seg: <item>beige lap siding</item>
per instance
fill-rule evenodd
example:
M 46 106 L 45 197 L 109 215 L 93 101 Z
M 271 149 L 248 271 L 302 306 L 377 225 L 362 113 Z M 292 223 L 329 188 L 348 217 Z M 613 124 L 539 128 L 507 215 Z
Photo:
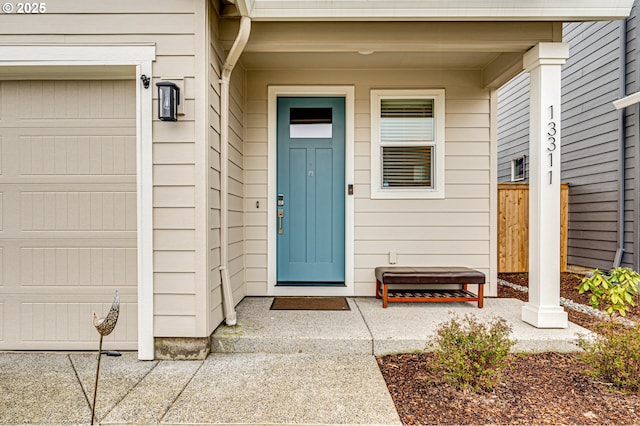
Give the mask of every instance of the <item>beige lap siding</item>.
M 374 296 L 374 267 L 388 264 L 390 250 L 398 253 L 398 265 L 448 266 L 465 266 L 477 269 L 489 276 L 490 248 L 490 91 L 480 87 L 480 72 L 453 70 L 434 71 L 426 70 L 326 70 L 319 72 L 311 70 L 286 70 L 268 71 L 248 70 L 247 117 L 245 164 L 246 180 L 246 262 L 247 294 L 264 296 L 267 292 L 267 210 L 251 208 L 256 202 L 267 203 L 267 85 L 336 85 L 353 84 L 355 88 L 355 242 L 355 295 Z M 370 195 L 370 89 L 444 88 L 446 92 L 446 119 L 445 200 L 371 200 Z

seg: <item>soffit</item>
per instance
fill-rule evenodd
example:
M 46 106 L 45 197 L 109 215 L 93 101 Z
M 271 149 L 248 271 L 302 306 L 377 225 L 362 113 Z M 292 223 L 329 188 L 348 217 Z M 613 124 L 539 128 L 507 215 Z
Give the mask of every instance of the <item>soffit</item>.
M 497 58 L 500 54 L 489 52 L 466 52 L 462 53 L 442 52 L 376 52 L 367 55 L 363 55 L 356 52 L 284 52 L 266 53 L 262 52 L 246 53 L 242 55 L 242 63 L 246 69 L 482 69 Z
M 250 38 L 242 56 L 242 62 L 246 69 L 472 69 L 481 71 L 484 85 L 493 86 L 504 80 L 504 75 L 512 76 L 521 70 L 522 55 L 539 42 L 561 42 L 562 23 L 542 22 L 321 22 L 255 22 L 252 28 Z M 221 37 L 225 48 L 229 49 L 237 32 L 237 21 L 225 19 L 221 20 Z M 369 55 L 362 55 L 357 52 L 374 52 Z
M 563 41 L 561 23 L 543 22 L 476 22 L 472 23 L 460 22 L 287 22 L 257 22 L 252 25 L 250 37 L 244 51 L 249 53 L 262 52 L 355 52 L 365 50 L 392 52 L 524 52 L 539 42 Z M 231 47 L 238 30 L 238 20 L 223 19 L 220 26 L 222 42 L 227 50 Z

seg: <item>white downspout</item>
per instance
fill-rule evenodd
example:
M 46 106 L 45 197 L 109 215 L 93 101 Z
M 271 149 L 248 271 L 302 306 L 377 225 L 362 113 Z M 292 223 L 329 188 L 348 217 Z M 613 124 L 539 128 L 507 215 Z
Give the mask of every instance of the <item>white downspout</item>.
M 237 320 L 227 263 L 228 263 L 228 145 L 229 133 L 228 129 L 229 123 L 229 85 L 231 74 L 237 62 L 247 43 L 250 34 L 251 24 L 250 18 L 243 16 L 240 21 L 239 31 L 223 65 L 220 81 L 221 86 L 220 107 L 220 181 L 220 241 L 221 264 L 219 268 L 221 274 L 223 302 L 226 324 L 230 326 L 235 325 Z

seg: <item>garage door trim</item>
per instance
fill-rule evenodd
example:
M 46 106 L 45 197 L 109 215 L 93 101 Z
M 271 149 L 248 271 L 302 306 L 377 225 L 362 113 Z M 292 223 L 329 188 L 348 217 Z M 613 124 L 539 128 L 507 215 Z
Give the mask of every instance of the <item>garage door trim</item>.
M 152 90 L 144 88 L 140 79 L 140 75 L 152 76 L 152 63 L 155 59 L 155 45 L 0 45 L 0 67 L 34 67 L 34 73 L 44 67 L 66 66 L 79 66 L 79 70 L 90 66 L 134 66 L 136 75 L 132 76 L 136 81 L 136 146 L 137 226 L 138 295 L 138 358 L 142 360 L 154 360 L 153 313 L 153 258 L 152 187 Z M 25 79 L 24 68 L 16 78 Z M 11 75 L 3 72 L 2 79 L 11 79 Z M 72 73 L 65 78 L 75 78 Z

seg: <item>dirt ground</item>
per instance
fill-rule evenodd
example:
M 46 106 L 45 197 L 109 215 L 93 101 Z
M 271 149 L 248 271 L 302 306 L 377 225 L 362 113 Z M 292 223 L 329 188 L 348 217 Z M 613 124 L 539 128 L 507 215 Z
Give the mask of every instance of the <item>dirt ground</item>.
M 586 366 L 573 354 L 561 354 L 555 353 L 512 355 L 510 365 L 496 389 L 489 393 L 461 392 L 443 381 L 439 374 L 430 367 L 431 353 L 392 355 L 378 358 L 378 363 L 403 423 L 413 425 L 438 424 L 459 424 L 463 425 L 492 424 L 634 425 L 640 424 L 640 395 L 625 394 L 585 374 Z M 579 303 L 588 304 L 588 296 L 578 294 L 576 288 L 581 278 L 569 273 L 563 273 L 561 280 L 561 296 Z M 568 310 L 569 320 L 597 332 L 602 321 L 589 315 Z M 500 274 L 501 279 L 524 286 L 528 284 L 528 274 Z M 499 286 L 499 297 L 513 297 L 526 301 L 526 294 L 504 286 Z M 628 314 L 629 319 L 640 321 L 640 308 L 636 307 Z

